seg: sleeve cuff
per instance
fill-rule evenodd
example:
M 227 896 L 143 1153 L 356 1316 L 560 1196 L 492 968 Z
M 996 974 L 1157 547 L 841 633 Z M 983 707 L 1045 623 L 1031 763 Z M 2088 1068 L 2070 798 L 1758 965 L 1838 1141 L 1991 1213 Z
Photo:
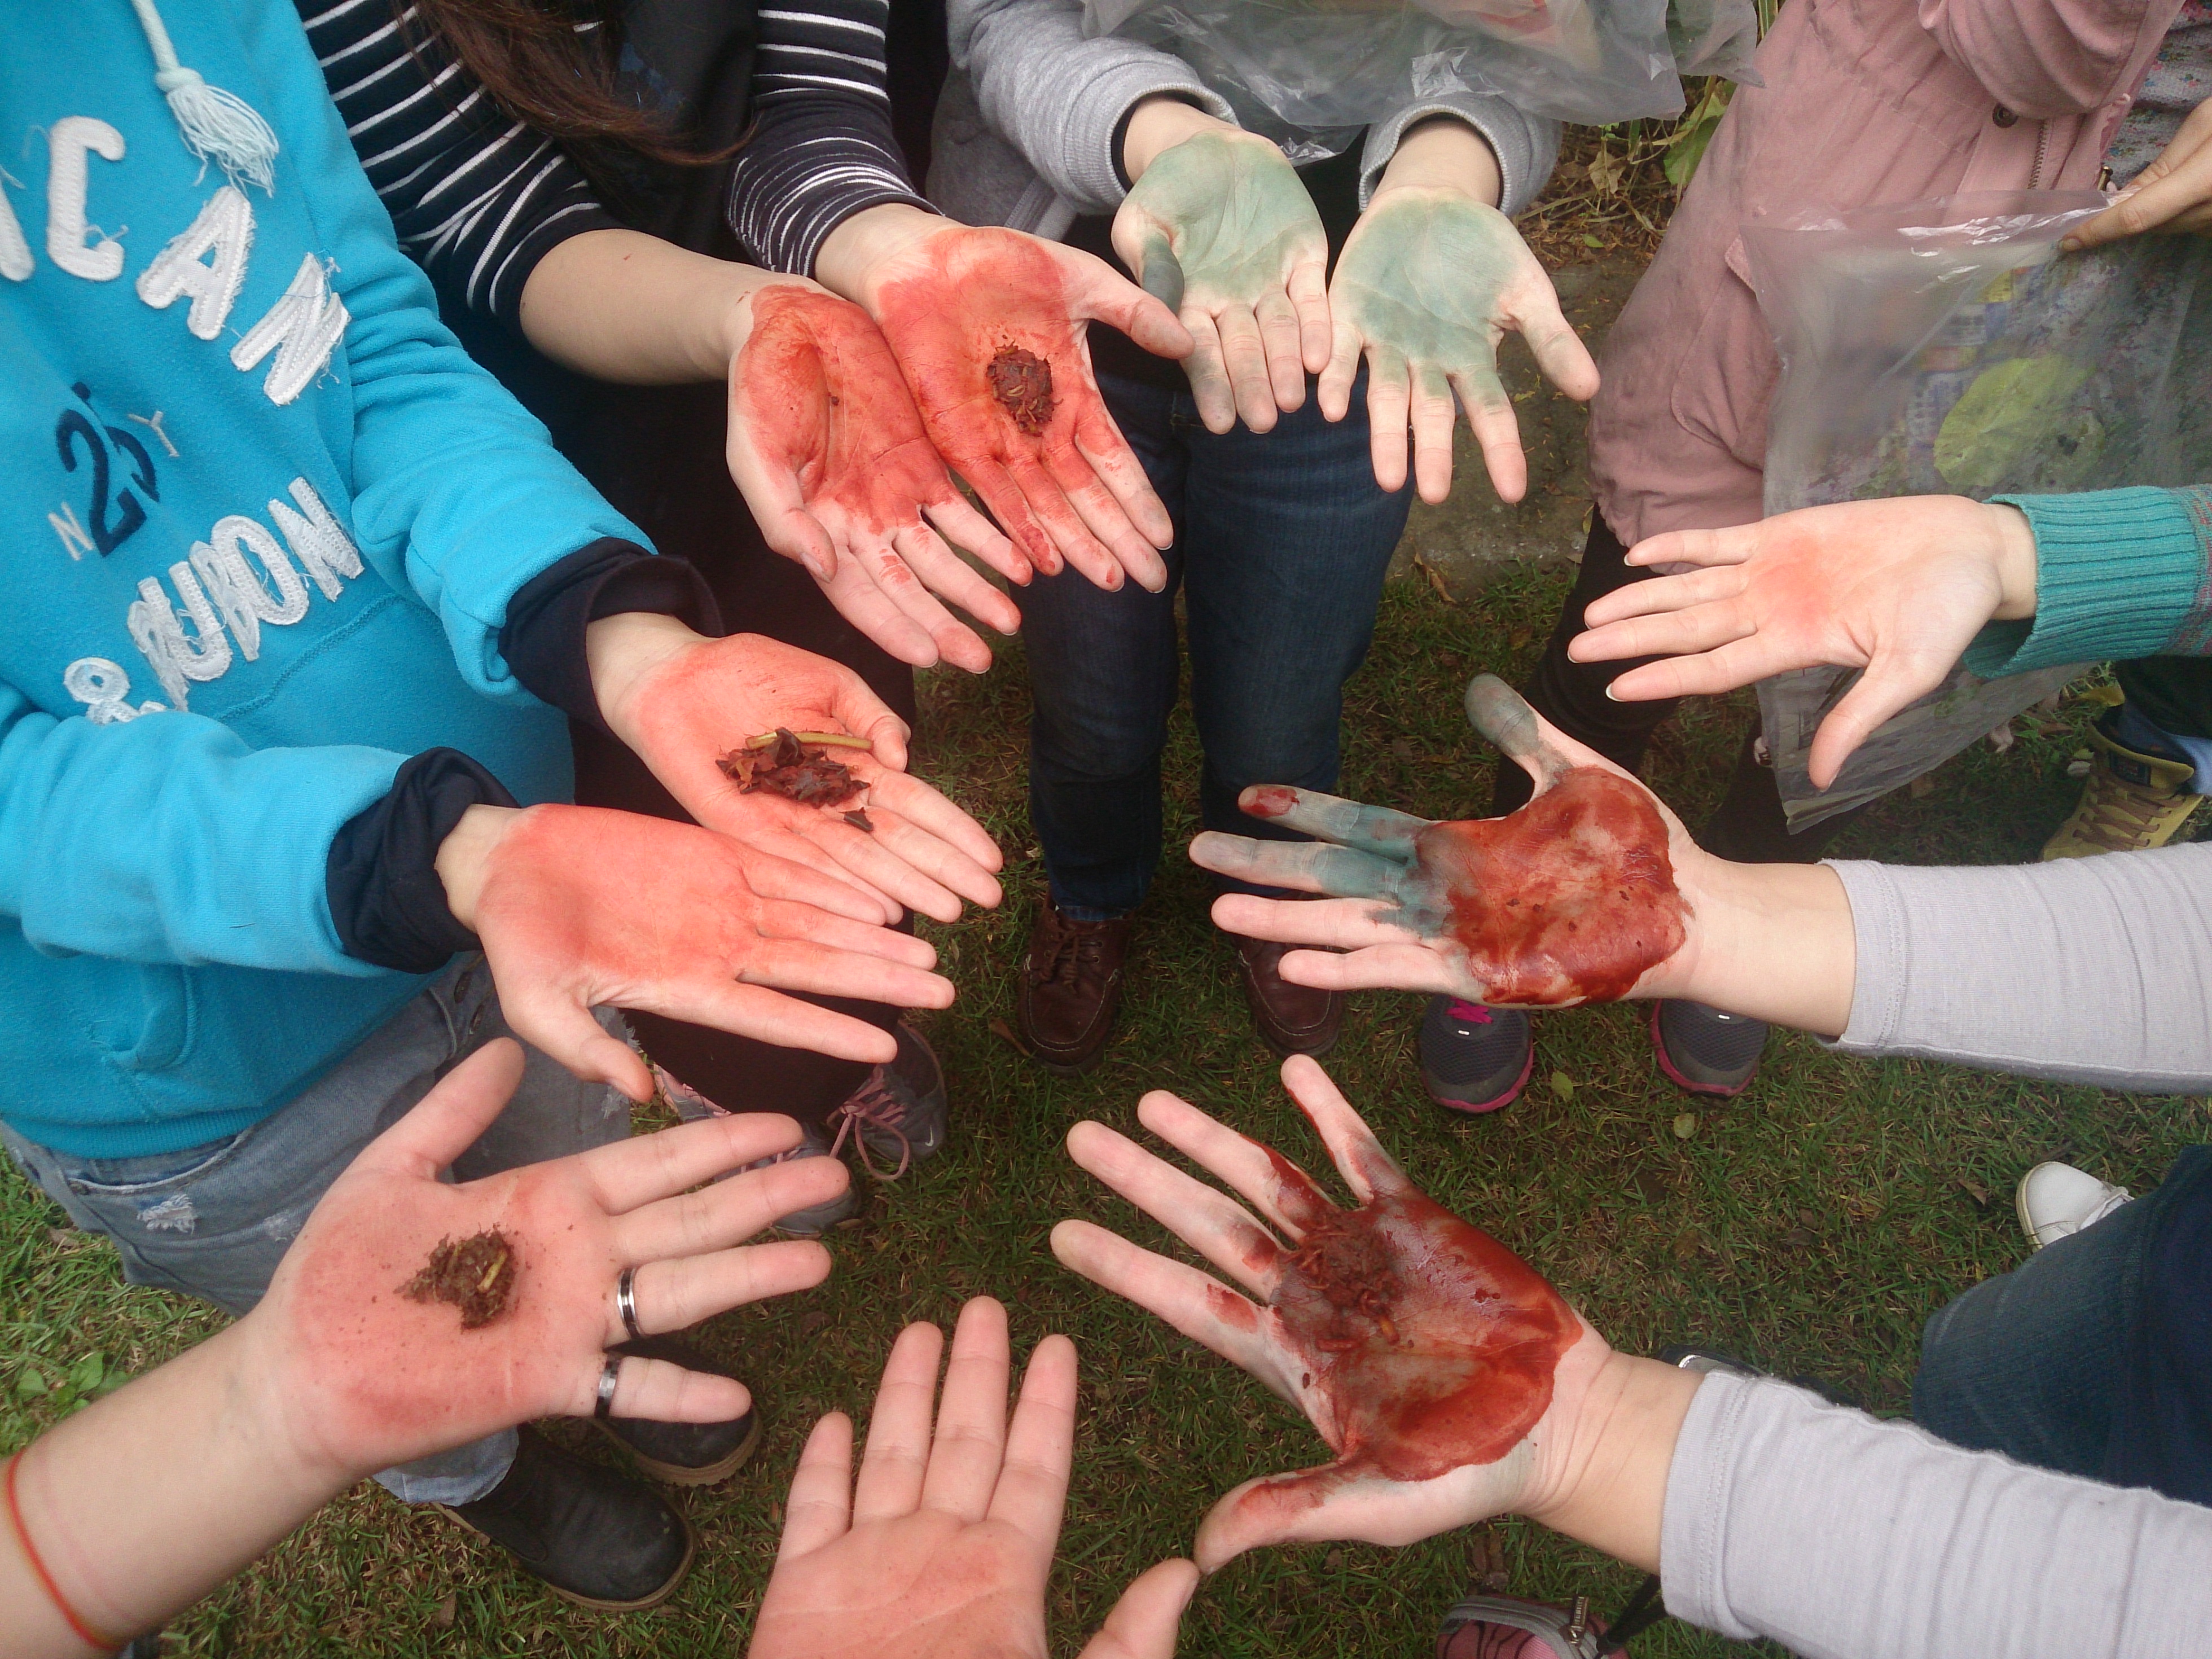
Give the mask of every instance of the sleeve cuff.
M 470 806 L 480 804 L 514 808 L 517 800 L 489 770 L 458 750 L 441 748 L 416 756 L 402 763 L 386 795 L 341 825 L 327 854 L 325 884 L 331 919 L 342 951 L 356 960 L 408 973 L 433 973 L 457 953 L 478 947 L 476 937 L 453 915 L 434 864 L 439 848 Z
M 1963 657 L 1967 669 L 1985 680 L 2071 663 L 2102 659 L 2128 660 L 2179 652 L 2193 655 L 2212 651 L 2212 580 L 2208 580 L 2207 543 L 2212 542 L 2212 501 L 2206 492 L 2134 488 L 2067 495 L 1997 495 L 1992 500 L 2015 507 L 2028 518 L 2038 545 L 2037 611 L 2033 618 L 1990 623 L 1981 631 Z
M 631 542 L 605 537 L 584 547 L 542 572 L 517 592 L 510 602 L 499 641 L 500 650 L 518 683 L 539 700 L 599 730 L 606 731 L 592 689 L 586 653 L 586 630 L 592 621 L 623 612 L 644 612 L 679 617 L 701 633 L 716 637 L 723 631 L 717 605 L 702 575 L 682 559 L 654 555 Z
M 1906 910 L 1893 872 L 1880 863 L 1867 860 L 1824 860 L 1841 880 L 1850 910 L 1854 936 L 1854 981 L 1848 1023 L 1843 1034 L 1823 1045 L 1839 1053 L 1873 1054 L 1886 1052 L 1898 1031 L 1907 951 Z
M 1559 122 L 1527 114 L 1502 97 L 1461 91 L 1413 102 L 1367 129 L 1360 167 L 1359 205 L 1364 210 L 1407 131 L 1419 121 L 1437 115 L 1452 115 L 1466 121 L 1483 137 L 1497 160 L 1501 177 L 1500 210 L 1510 218 L 1524 211 L 1547 183 L 1557 161 L 1561 129 Z
M 1121 141 L 1138 106 L 1150 96 L 1170 95 L 1234 125 L 1237 118 L 1225 100 L 1207 88 L 1176 59 L 1149 53 L 1142 58 L 1118 63 L 1090 83 L 1067 117 L 1066 142 L 1057 150 L 1067 161 L 1066 176 L 1048 179 L 1056 191 L 1084 213 L 1110 213 L 1117 210 L 1129 191 L 1121 163 Z

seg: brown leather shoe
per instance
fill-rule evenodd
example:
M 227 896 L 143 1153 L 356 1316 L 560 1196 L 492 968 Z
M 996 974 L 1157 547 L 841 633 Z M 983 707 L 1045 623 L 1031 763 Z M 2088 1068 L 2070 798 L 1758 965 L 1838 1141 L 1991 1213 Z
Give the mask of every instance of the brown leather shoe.
M 1233 934 L 1243 988 L 1260 1036 L 1280 1056 L 1302 1054 L 1317 1057 L 1328 1052 L 1340 1038 L 1346 1000 L 1341 994 L 1293 984 L 1282 978 L 1279 967 L 1284 954 L 1296 946 Z
M 1127 917 L 1104 921 L 1076 921 L 1061 915 L 1048 897 L 1040 900 L 1018 998 L 1017 1018 L 1019 1031 L 1036 1060 L 1054 1073 L 1073 1076 L 1095 1065 L 1113 1030 L 1133 923 Z

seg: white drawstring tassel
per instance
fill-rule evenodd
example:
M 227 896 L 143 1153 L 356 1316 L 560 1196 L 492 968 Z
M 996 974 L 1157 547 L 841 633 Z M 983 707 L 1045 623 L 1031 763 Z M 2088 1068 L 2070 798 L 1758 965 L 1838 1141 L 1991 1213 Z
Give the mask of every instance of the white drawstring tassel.
M 236 95 L 207 83 L 199 72 L 181 64 L 153 0 L 131 0 L 156 64 L 155 82 L 173 111 L 185 146 L 197 159 L 218 166 L 233 183 L 251 182 L 273 196 L 273 165 L 279 146 L 275 132 L 256 111 Z

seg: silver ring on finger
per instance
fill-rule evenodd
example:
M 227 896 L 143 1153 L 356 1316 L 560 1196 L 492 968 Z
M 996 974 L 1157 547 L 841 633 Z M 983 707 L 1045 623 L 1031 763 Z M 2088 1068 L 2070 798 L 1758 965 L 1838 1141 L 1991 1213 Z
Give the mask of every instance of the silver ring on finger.
M 611 1353 L 605 1356 L 598 1382 L 593 1417 L 599 1420 L 605 1420 L 611 1417 L 611 1407 L 617 1386 L 622 1361 L 622 1356 Z
M 616 1293 L 617 1310 L 625 1329 L 631 1340 L 641 1340 L 644 1336 L 638 1320 L 635 1298 L 635 1267 L 625 1267 L 619 1275 Z

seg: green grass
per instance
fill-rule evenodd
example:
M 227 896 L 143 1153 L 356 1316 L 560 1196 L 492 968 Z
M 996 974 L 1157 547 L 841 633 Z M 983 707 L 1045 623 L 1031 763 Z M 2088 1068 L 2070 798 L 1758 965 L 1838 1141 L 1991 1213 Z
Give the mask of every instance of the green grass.
M 1170 755 L 1169 851 L 1142 921 L 1121 1030 L 1100 1069 L 1072 1082 L 1039 1073 L 1000 1039 L 1041 871 L 1024 806 L 1025 684 L 1018 647 L 988 678 L 933 677 L 920 769 L 982 818 L 1010 854 L 1006 909 L 935 933 L 962 1001 L 927 1026 L 953 1081 L 956 1136 L 943 1155 L 878 1201 L 866 1229 L 836 1240 L 837 1273 L 823 1290 L 717 1320 L 707 1335 L 757 1387 L 772 1429 L 763 1455 L 723 1488 L 679 1497 L 703 1536 L 699 1567 L 671 1604 L 647 1614 L 607 1620 L 570 1609 L 435 1515 L 408 1512 L 366 1485 L 176 1626 L 172 1653 L 726 1655 L 742 1642 L 771 1561 L 782 1492 L 806 1425 L 832 1406 L 862 1413 L 892 1333 L 908 1319 L 949 1321 L 963 1297 L 987 1291 L 1008 1302 L 1019 1347 L 1059 1329 L 1082 1348 L 1085 1412 L 1052 1610 L 1059 1647 L 1068 1652 L 1135 1571 L 1187 1547 L 1212 1498 L 1249 1474 L 1321 1461 L 1316 1437 L 1259 1386 L 1162 1326 L 1059 1269 L 1044 1246 L 1056 1218 L 1088 1214 L 1158 1245 L 1165 1236 L 1074 1170 L 1060 1149 L 1067 1126 L 1087 1115 L 1132 1130 L 1139 1093 L 1165 1085 L 1316 1166 L 1319 1151 L 1279 1089 L 1204 913 L 1206 885 L 1179 854 L 1194 828 L 1196 755 L 1187 717 L 1178 717 Z M 1796 1035 L 1777 1035 L 1754 1089 L 1674 1133 L 1687 1103 L 1655 1075 L 1638 1005 L 1542 1017 L 1535 1084 L 1516 1108 L 1486 1120 L 1451 1119 L 1425 1103 L 1413 1066 L 1413 996 L 1362 997 L 1328 1069 L 1427 1189 L 1534 1261 L 1620 1346 L 1635 1350 L 1699 1337 L 1780 1370 L 1832 1378 L 1886 1413 L 1905 1410 L 1921 1322 L 1950 1296 L 2022 1255 L 2009 1194 L 2029 1164 L 2060 1155 L 2142 1190 L 2208 1125 L 2202 1101 L 2125 1097 L 1918 1063 L 1848 1061 Z M 1183 1652 L 1207 1656 L 1408 1656 L 1428 1651 L 1436 1616 L 1466 1585 L 1472 1552 L 1500 1548 L 1518 1594 L 1617 1601 L 1633 1575 L 1523 1522 L 1393 1552 L 1360 1545 L 1266 1551 L 1231 1566 L 1203 1589 L 1186 1623 Z M 1524 673 L 1559 608 L 1561 580 L 1529 574 L 1449 608 L 1419 581 L 1391 585 L 1369 665 L 1350 690 L 1346 793 L 1438 816 L 1483 811 L 1492 763 L 1459 715 L 1459 690 L 1473 671 Z M 186 1299 L 122 1286 L 109 1246 L 75 1233 L 10 1168 L 0 1183 L 0 1448 L 21 1444 L 52 1413 L 12 1391 L 26 1362 L 55 1375 L 93 1351 L 134 1369 L 156 1363 L 211 1329 L 215 1317 Z M 2026 736 L 2005 756 L 1981 745 L 1940 770 L 1931 793 L 1884 802 L 1838 850 L 1916 863 L 2027 859 L 2072 801 L 2072 731 Z M 1693 826 L 1710 808 L 1749 714 L 1744 697 L 1690 709 L 1656 747 L 1652 781 Z M 1670 1625 L 1638 1644 L 1647 1656 L 1721 1653 L 1720 1639 Z

